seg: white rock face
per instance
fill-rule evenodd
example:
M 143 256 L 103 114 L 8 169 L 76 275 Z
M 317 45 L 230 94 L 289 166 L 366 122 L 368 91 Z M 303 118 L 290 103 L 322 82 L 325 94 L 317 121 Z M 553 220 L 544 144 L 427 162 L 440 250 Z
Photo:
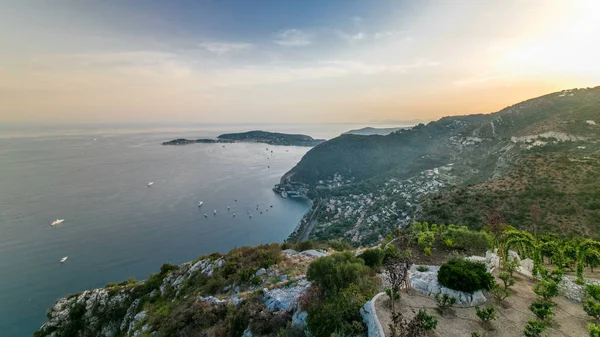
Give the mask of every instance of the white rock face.
M 280 310 L 284 310 L 288 312 L 294 312 L 298 307 L 300 297 L 310 288 L 310 282 L 303 280 L 296 286 L 284 288 L 278 288 L 270 290 L 264 289 L 263 301 L 268 309 L 272 312 Z
M 315 250 L 307 250 L 300 253 L 300 254 L 311 257 L 315 257 L 316 258 L 325 256 L 329 255 L 325 252 L 323 252 Z
M 520 265 L 517 269 L 518 272 L 524 275 L 531 277 L 533 276 L 534 263 L 532 259 L 525 259 L 520 261 Z

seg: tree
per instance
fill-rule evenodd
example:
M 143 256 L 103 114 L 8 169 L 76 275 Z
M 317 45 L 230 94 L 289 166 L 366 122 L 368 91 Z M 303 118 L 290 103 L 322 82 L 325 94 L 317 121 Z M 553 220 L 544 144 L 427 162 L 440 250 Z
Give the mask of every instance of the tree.
M 587 254 L 589 253 L 593 254 L 597 251 L 600 251 L 600 242 L 595 241 L 590 239 L 586 239 L 581 242 L 577 250 L 577 279 L 578 283 L 582 284 L 584 283 L 583 274 L 585 266 Z
M 441 315 L 443 316 L 446 311 L 456 303 L 456 299 L 455 297 L 444 294 L 443 295 L 439 293 L 435 295 L 435 300 L 438 306 Z
M 540 299 L 536 299 L 530 306 L 530 310 L 542 321 L 547 324 L 551 321 L 554 314 L 553 310 L 554 304 L 550 302 Z
M 493 306 L 489 306 L 484 308 L 476 307 L 476 314 L 481 320 L 486 328 L 489 328 L 489 326 L 492 320 L 494 320 L 498 318 L 496 311 L 496 310 Z
M 399 294 L 403 286 L 408 289 L 409 283 L 409 279 L 408 279 L 410 267 L 412 266 L 412 262 L 409 257 L 405 256 L 400 258 L 393 259 L 387 262 L 385 266 L 385 277 L 390 286 L 390 296 L 391 310 L 393 315 L 395 312 L 394 300 L 396 296 L 395 294 Z

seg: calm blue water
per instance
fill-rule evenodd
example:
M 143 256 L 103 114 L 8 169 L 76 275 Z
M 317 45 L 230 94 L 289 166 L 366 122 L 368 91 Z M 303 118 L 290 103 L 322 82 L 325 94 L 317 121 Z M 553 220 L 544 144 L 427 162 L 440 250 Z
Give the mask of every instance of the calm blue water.
M 158 270 L 162 262 L 183 263 L 203 254 L 219 251 L 224 252 L 234 247 L 284 240 L 308 208 L 306 202 L 279 198 L 271 189 L 281 176 L 298 162 L 308 149 L 296 147 L 269 147 L 263 144 L 204 144 L 163 147 L 160 142 L 179 137 L 215 136 L 224 129 L 202 132 L 194 132 L 106 134 L 19 138 L 0 138 L 0 336 L 28 336 L 44 321 L 45 310 L 59 298 L 67 294 L 124 280 L 131 276 L 141 279 Z M 66 218 L 65 222 L 52 229 L 48 224 L 58 218 Z M 68 255 L 68 261 L 61 265 L 59 259 Z M 261 210 L 269 209 L 261 215 L 256 210 L 257 203 Z M 245 213 L 251 209 L 254 216 L 250 219 Z M 205 201 L 201 209 L 196 206 L 199 200 Z M 323 134 L 312 134 L 318 137 L 332 136 Z M 155 181 L 152 187 L 146 186 L 149 181 Z M 217 216 L 212 215 L 212 209 L 217 209 Z

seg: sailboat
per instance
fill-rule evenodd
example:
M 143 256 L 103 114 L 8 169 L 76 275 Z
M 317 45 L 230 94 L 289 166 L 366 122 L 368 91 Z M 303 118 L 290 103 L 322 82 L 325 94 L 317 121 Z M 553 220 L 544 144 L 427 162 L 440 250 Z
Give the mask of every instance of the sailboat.
M 201 207 L 203 205 L 203 201 L 199 201 L 198 206 L 199 207 Z
M 66 256 L 60 259 L 60 263 L 63 263 L 69 258 Z
M 150 187 L 155 183 L 153 182 L 148 182 L 147 186 Z

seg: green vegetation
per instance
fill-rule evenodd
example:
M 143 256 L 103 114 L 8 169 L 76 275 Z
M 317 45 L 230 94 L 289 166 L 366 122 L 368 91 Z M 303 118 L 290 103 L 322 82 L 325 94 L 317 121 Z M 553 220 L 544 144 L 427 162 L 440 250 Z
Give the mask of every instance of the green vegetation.
M 472 293 L 478 290 L 487 290 L 491 289 L 494 283 L 493 278 L 486 269 L 485 265 L 462 259 L 451 259 L 440 267 L 438 274 L 438 282 L 442 285 L 450 289 Z
M 524 335 L 527 337 L 540 337 L 542 336 L 542 332 L 547 328 L 547 324 L 541 321 L 534 319 L 530 319 L 532 320 L 529 320 L 526 326 L 524 331 Z
M 596 320 L 597 322 L 600 321 L 600 285 L 586 285 L 587 296 L 583 304 L 584 311 L 590 316 Z
M 373 269 L 377 269 L 381 267 L 385 256 L 385 252 L 380 249 L 366 249 L 360 256 L 359 254 L 359 258 L 363 259 L 366 265 Z
M 499 277 L 502 281 L 502 285 L 500 285 L 496 281 L 492 287 L 491 292 L 495 299 L 499 302 L 505 301 L 504 300 L 511 295 L 510 294 L 509 288 L 515 284 L 516 280 L 507 272 L 500 272 Z
M 554 297 L 558 295 L 558 288 L 557 284 L 554 280 L 546 279 L 541 279 L 534 287 L 534 291 L 537 295 L 541 297 L 546 301 L 550 301 Z
M 344 335 L 353 335 L 362 333 L 364 329 L 360 315 L 360 309 L 375 293 L 375 283 L 369 276 L 371 269 L 365 266 L 363 259 L 355 257 L 350 251 L 343 253 L 337 253 L 330 256 L 318 258 L 309 265 L 307 273 L 307 279 L 313 282 L 316 287 L 316 291 L 310 300 L 305 300 L 305 308 L 308 312 L 307 325 L 315 337 L 328 337 L 335 332 Z
M 440 295 L 442 294 L 436 294 L 435 296 L 435 300 L 436 302 L 441 315 L 444 315 L 445 312 L 456 303 L 456 298 L 452 296 L 450 296 L 446 294 Z

